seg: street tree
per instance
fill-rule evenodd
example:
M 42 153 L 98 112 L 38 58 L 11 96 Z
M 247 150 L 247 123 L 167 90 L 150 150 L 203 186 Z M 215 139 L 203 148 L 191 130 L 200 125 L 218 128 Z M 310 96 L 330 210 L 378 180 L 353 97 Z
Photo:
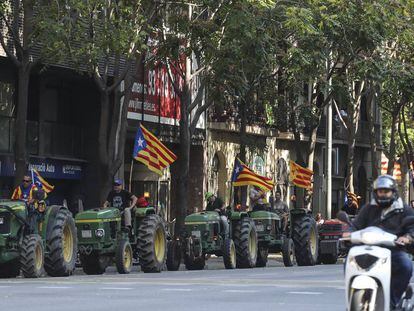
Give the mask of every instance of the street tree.
M 95 204 L 102 203 L 105 199 L 114 177 L 124 160 L 124 147 L 126 139 L 128 103 L 131 95 L 134 76 L 143 62 L 151 28 L 160 4 L 158 2 L 141 0 L 142 1 L 74 0 L 66 1 L 42 2 L 43 6 L 37 17 L 45 41 L 49 42 L 43 49 L 43 53 L 55 62 L 69 62 L 71 66 L 80 72 L 90 75 L 93 79 L 100 95 L 100 114 L 98 130 L 98 148 L 95 153 L 97 161 L 95 168 L 98 173 L 98 197 L 93 200 Z
M 40 61 L 40 57 L 32 53 L 33 47 L 39 43 L 39 34 L 37 25 L 34 21 L 34 14 L 36 6 L 36 1 L 32 0 L 4 0 L 0 2 L 0 44 L 7 57 L 16 68 L 17 76 L 17 87 L 16 116 L 14 126 L 14 159 L 16 167 L 14 182 L 17 186 L 28 169 L 27 136 L 27 128 L 26 130 L 28 107 L 28 99 L 30 76 L 34 68 Z

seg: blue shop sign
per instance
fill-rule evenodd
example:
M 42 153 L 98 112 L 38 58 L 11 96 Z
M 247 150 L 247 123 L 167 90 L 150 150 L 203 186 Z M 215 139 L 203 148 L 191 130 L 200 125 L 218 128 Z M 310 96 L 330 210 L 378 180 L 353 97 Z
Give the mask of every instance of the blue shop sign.
M 40 173 L 42 177 L 56 179 L 81 179 L 82 177 L 83 163 L 79 162 L 71 161 L 66 161 L 54 159 L 49 159 L 31 158 L 30 160 L 29 169 L 36 169 Z M 8 156 L 0 156 L 0 176 L 14 176 L 15 168 L 14 161 L 12 157 Z

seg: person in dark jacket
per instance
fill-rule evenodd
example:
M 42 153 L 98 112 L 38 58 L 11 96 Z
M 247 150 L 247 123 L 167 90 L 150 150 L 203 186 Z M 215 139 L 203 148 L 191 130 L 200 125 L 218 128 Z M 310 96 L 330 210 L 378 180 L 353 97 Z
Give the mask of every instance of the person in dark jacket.
M 226 237 L 229 231 L 229 226 L 228 219 L 225 214 L 225 212 L 224 203 L 222 199 L 210 192 L 205 193 L 205 200 L 207 201 L 206 210 L 207 211 L 215 211 L 219 213 L 220 217 L 220 221 L 224 230 L 224 234 Z
M 371 226 L 375 226 L 380 228 L 387 232 L 397 235 L 398 237 L 397 243 L 401 245 L 408 245 L 413 242 L 414 232 L 414 225 L 403 227 L 403 220 L 407 217 L 414 216 L 414 210 L 405 205 L 398 194 L 396 180 L 391 176 L 387 175 L 383 175 L 374 180 L 373 191 L 373 200 L 362 208 L 356 217 L 352 224 L 352 230 L 360 230 Z M 391 279 L 391 301 L 394 307 L 397 306 L 411 279 L 413 267 L 410 259 L 405 251 L 397 249 L 393 249 L 391 262 L 392 266 Z

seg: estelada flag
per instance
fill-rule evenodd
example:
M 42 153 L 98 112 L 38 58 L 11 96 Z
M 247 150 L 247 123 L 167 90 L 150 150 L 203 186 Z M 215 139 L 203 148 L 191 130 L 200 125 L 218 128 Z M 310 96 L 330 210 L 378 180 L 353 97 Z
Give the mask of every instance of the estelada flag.
M 133 158 L 147 166 L 150 170 L 162 176 L 162 170 L 167 167 L 174 162 L 177 158 L 177 156 L 163 144 L 161 142 L 157 137 L 150 132 L 141 124 L 137 131 L 134 144 Z
M 55 188 L 45 180 L 36 169 L 32 169 L 32 178 L 33 184 L 34 184 L 45 191 L 47 193 L 49 193 Z
M 303 167 L 292 161 L 291 160 L 289 164 L 290 166 L 290 173 L 289 177 L 291 182 L 296 186 L 303 188 L 310 189 L 312 188 L 312 181 L 313 171 Z
M 249 186 L 247 185 L 257 186 L 265 191 L 271 191 L 274 187 L 274 182 L 269 178 L 259 175 L 255 173 L 245 165 L 242 161 L 237 158 L 235 164 L 232 176 L 232 182 L 234 186 Z

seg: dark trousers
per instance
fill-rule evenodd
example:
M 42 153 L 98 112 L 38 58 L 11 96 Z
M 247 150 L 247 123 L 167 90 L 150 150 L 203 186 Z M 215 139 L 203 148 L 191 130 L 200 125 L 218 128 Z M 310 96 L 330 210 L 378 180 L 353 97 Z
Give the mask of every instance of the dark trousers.
M 405 252 L 398 250 L 394 250 L 392 253 L 392 257 L 391 264 L 392 262 L 391 281 L 391 302 L 394 306 L 397 305 L 408 286 L 412 275 L 413 270 L 413 266 L 412 262 L 409 257 Z

